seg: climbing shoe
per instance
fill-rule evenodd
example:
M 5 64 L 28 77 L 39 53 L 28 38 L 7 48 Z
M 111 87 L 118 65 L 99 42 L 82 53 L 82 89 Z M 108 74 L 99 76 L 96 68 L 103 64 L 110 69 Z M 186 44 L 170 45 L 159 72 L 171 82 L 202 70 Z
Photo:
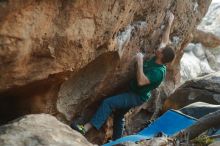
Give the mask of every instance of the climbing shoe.
M 83 125 L 81 125 L 73 123 L 69 126 L 71 126 L 71 128 L 79 132 L 83 135 L 87 134 L 86 133 L 85 129 Z

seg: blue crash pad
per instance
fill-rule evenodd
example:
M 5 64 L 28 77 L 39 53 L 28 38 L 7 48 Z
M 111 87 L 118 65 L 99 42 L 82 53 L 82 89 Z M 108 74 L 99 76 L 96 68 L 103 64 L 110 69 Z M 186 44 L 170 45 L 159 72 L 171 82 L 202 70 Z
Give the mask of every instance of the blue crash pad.
M 154 137 L 158 132 L 162 132 L 169 136 L 170 136 L 190 126 L 196 122 L 196 119 L 187 115 L 186 115 L 174 110 L 169 110 L 156 120 L 141 131 L 135 135 L 126 136 L 118 139 L 116 140 L 103 145 L 104 146 L 111 146 L 125 142 L 136 142 L 145 139 L 149 139 Z

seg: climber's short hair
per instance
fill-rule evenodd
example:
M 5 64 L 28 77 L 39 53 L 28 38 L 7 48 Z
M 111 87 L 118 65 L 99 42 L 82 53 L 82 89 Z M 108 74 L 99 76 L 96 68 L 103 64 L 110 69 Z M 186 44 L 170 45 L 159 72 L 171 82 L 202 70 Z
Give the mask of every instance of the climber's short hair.
M 169 46 L 167 46 L 163 48 L 162 49 L 161 53 L 163 54 L 162 60 L 161 60 L 163 64 L 164 62 L 164 64 L 172 62 L 175 57 L 175 52 L 173 48 L 174 47 L 167 45 Z

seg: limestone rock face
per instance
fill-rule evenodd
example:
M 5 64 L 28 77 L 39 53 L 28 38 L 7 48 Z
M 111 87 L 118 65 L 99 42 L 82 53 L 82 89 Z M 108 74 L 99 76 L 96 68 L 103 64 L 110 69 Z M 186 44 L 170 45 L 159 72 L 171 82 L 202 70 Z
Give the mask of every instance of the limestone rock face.
M 33 146 L 37 145 L 38 146 L 94 146 L 86 140 L 81 134 L 73 130 L 68 126 L 62 123 L 52 116 L 47 114 L 36 114 L 34 115 L 28 115 L 18 119 L 6 125 L 0 127 L 0 145 L 3 146 Z
M 181 59 L 181 72 L 180 70 L 181 76 L 181 81 L 182 83 L 185 81 L 195 78 L 204 74 L 208 74 L 216 71 L 211 67 L 214 67 L 210 65 L 208 59 L 207 60 L 206 49 L 199 43 L 195 44 L 191 43 L 186 47 L 188 48 L 185 48 L 183 57 Z M 213 54 L 212 57 L 214 57 L 215 58 Z
M 184 82 L 184 81 L 192 79 L 203 74 L 206 74 L 211 73 L 215 71 L 219 71 L 220 69 L 220 5 L 219 1 L 212 1 L 207 13 L 200 23 L 197 28 L 198 29 L 193 32 L 194 36 L 192 41 L 184 50 L 184 54 L 181 60 L 181 81 Z
M 210 32 L 215 35 L 219 37 L 220 37 L 220 14 L 219 16 L 220 12 L 220 5 L 219 1 L 213 0 L 212 4 L 210 6 L 208 11 L 206 15 L 203 19 L 201 23 L 198 27 L 199 30 L 202 30 L 206 32 Z
M 26 1 L 20 0 L 15 1 L 9 0 L 1 0 L 0 5 L 0 72 L 1 76 L 0 81 L 0 117 L 2 124 L 21 115 L 32 113 L 48 113 L 57 117 L 67 123 L 76 118 L 81 118 L 85 121 L 90 118 L 103 98 L 114 94 L 127 87 L 130 80 L 134 75 L 134 71 L 133 57 L 137 52 L 139 47 L 142 52 L 146 52 L 149 57 L 153 55 L 154 50 L 159 44 L 161 34 L 166 24 L 166 20 L 165 16 L 168 10 L 174 13 L 175 17 L 170 36 L 172 43 L 176 48 L 177 57 L 174 62 L 173 67 L 169 67 L 166 81 L 161 89 L 164 96 L 168 96 L 178 83 L 179 77 L 179 62 L 182 54 L 180 48 L 190 40 L 189 34 L 194 30 L 205 14 L 211 1 L 212 0 L 150 0 L 146 1 L 122 0 L 118 1 L 94 0 L 76 0 L 72 1 L 54 0 L 46 0 L 42 1 L 30 0 Z
M 173 109 L 178 109 L 195 102 L 199 102 L 197 101 L 213 104 L 219 104 L 220 102 L 220 72 L 216 72 L 211 74 L 188 81 L 177 89 L 165 102 L 164 107 L 164 109 L 175 108 Z

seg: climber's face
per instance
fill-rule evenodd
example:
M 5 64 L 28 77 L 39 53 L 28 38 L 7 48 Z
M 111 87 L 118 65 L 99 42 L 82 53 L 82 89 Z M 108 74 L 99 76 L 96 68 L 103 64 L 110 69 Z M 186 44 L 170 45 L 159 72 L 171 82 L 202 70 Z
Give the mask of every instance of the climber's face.
M 162 60 L 163 56 L 162 51 L 161 49 L 157 49 L 155 52 L 155 54 L 156 58 Z

